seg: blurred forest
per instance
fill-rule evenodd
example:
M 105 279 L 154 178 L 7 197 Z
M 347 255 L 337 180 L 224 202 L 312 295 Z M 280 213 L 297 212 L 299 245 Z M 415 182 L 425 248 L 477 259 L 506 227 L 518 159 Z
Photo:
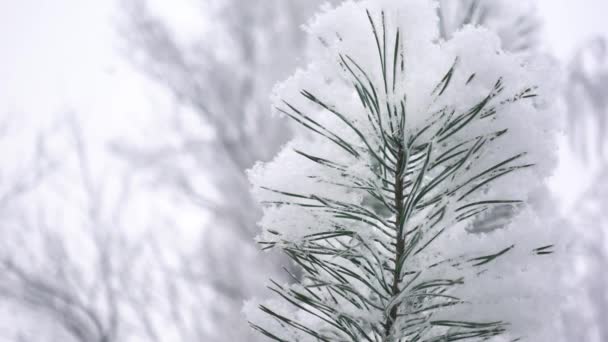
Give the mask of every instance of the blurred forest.
M 0 150 L 6 157 L 0 173 L 0 318 L 0 341 L 36 342 L 41 341 L 107 342 L 122 341 L 257 341 L 240 312 L 245 299 L 265 295 L 265 280 L 270 277 L 288 282 L 284 268 L 289 268 L 280 255 L 260 254 L 254 240 L 259 210 L 250 197 L 245 171 L 257 161 L 270 159 L 296 130 L 283 120 L 269 115 L 272 87 L 306 62 L 307 37 L 301 28 L 325 0 L 268 0 L 251 5 L 241 0 L 196 0 L 190 9 L 204 24 L 199 31 L 181 36 L 173 19 L 164 17 L 149 0 L 123 0 L 115 30 L 125 44 L 124 57 L 142 75 L 167 93 L 176 110 L 149 118 L 157 128 L 151 136 L 106 139 L 101 145 L 91 140 L 98 132 L 80 113 L 67 111 L 45 124 L 5 114 L 0 120 Z M 575 198 L 560 198 L 560 192 L 550 186 L 544 190 L 542 207 L 553 207 L 556 223 L 573 236 L 572 264 L 564 266 L 564 280 L 571 288 L 564 305 L 563 321 L 555 323 L 556 329 L 563 329 L 564 341 L 608 342 L 608 277 L 602 271 L 608 267 L 608 81 L 608 43 L 599 36 L 582 44 L 566 66 L 559 86 L 566 136 L 561 154 L 585 180 Z M 506 50 L 528 57 L 540 51 L 542 21 L 531 1 L 440 0 L 439 30 L 446 39 L 465 24 L 482 25 L 498 33 Z M 511 212 L 499 209 L 477 227 L 482 231 L 500 228 Z

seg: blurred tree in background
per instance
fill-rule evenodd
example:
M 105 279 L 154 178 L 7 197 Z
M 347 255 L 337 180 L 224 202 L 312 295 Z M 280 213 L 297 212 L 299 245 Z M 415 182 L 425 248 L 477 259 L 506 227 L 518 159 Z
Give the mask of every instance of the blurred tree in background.
M 68 335 L 61 338 L 78 341 L 112 341 L 118 339 L 119 314 L 117 304 L 118 285 L 115 281 L 116 275 L 123 273 L 114 267 L 124 267 L 126 253 L 115 246 L 113 240 L 119 238 L 100 216 L 104 210 L 98 190 L 105 190 L 96 186 L 88 168 L 84 143 L 75 126 L 65 121 L 52 127 L 47 127 L 33 146 L 26 142 L 23 151 L 30 150 L 18 158 L 14 178 L 4 179 L 14 188 L 3 195 L 7 200 L 0 210 L 3 226 L 2 252 L 0 256 L 0 293 L 9 301 L 34 314 L 41 321 L 60 328 L 51 330 L 51 337 L 42 337 L 50 331 L 26 331 L 18 332 L 25 341 L 56 338 L 54 330 Z M 117 200 L 114 204 L 117 208 L 124 204 Z M 64 153 L 58 154 L 58 147 Z
M 567 107 L 567 124 L 569 141 L 573 151 L 584 162 L 589 164 L 593 167 L 605 168 L 608 161 L 608 142 L 606 138 L 608 131 L 608 98 L 606 94 L 608 87 L 608 42 L 603 37 L 595 37 L 579 48 L 569 65 L 565 91 L 564 90 Z
M 606 212 L 608 204 L 608 43 L 603 37 L 596 37 L 581 45 L 568 65 L 568 72 L 563 91 L 566 105 L 567 135 L 572 162 L 576 163 L 581 176 L 577 183 L 582 184 L 582 189 L 564 214 L 577 237 L 575 241 L 577 253 L 573 261 L 572 270 L 568 278 L 575 293 L 571 307 L 566 312 L 564 318 L 567 341 L 583 340 L 595 342 L 608 341 L 608 278 L 604 272 L 608 267 L 608 216 Z
M 265 273 L 270 269 L 280 269 L 279 263 L 261 259 L 253 242 L 259 211 L 249 196 L 249 186 L 243 172 L 259 160 L 268 160 L 290 135 L 290 128 L 281 120 L 269 116 L 269 94 L 276 81 L 294 69 L 306 43 L 301 27 L 322 1 L 294 1 L 274 0 L 248 5 L 239 0 L 221 1 L 200 1 L 201 18 L 206 22 L 206 31 L 185 44 L 171 29 L 171 24 L 154 15 L 146 1 L 127 2 L 126 8 L 131 21 L 124 31 L 131 45 L 142 58 L 134 60 L 152 79 L 166 86 L 180 105 L 190 109 L 189 117 L 175 120 L 200 120 L 203 128 L 198 131 L 180 132 L 179 149 L 165 149 L 168 153 L 141 147 L 117 145 L 115 149 L 131 160 L 146 159 L 150 172 L 158 174 L 166 185 L 196 205 L 209 217 L 210 225 L 201 242 L 200 253 L 184 257 L 181 267 L 194 276 L 193 283 L 206 283 L 216 298 L 210 303 L 200 303 L 206 310 L 203 316 L 213 320 L 214 330 L 220 335 L 210 336 L 211 340 L 224 341 L 253 340 L 240 314 L 243 300 L 263 290 Z

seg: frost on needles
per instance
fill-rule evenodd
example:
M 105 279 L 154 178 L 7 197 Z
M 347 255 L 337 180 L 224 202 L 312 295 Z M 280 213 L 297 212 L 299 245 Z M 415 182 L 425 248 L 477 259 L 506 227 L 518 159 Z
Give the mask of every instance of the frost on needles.
M 557 247 L 554 233 L 527 203 L 528 196 L 549 173 L 554 162 L 555 113 L 551 109 L 551 92 L 544 90 L 542 79 L 548 76 L 539 65 L 501 51 L 497 36 L 480 28 L 467 27 L 448 41 L 439 41 L 435 3 L 427 0 L 373 0 L 347 3 L 318 15 L 307 29 L 316 42 L 309 65 L 276 88 L 275 109 L 299 124 L 304 132 L 287 144 L 272 162 L 258 164 L 249 172 L 255 195 L 264 207 L 259 242 L 264 249 L 281 249 L 300 270 L 287 285 L 270 280 L 271 299 L 249 301 L 244 309 L 252 327 L 271 341 L 329 341 L 410 342 L 543 340 L 553 333 Z M 473 233 L 470 226 L 497 206 L 513 206 L 517 215 L 503 228 L 487 233 Z

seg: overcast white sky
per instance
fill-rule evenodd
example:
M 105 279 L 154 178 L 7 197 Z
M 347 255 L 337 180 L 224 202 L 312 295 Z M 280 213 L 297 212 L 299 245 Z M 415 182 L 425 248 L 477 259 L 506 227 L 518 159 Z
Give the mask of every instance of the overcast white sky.
M 568 58 L 573 48 L 582 43 L 591 36 L 600 34 L 608 37 L 608 22 L 606 19 L 608 12 L 608 1 L 604 0 L 538 0 L 538 5 L 541 16 L 544 22 L 546 37 L 549 44 L 552 49 L 560 59 Z

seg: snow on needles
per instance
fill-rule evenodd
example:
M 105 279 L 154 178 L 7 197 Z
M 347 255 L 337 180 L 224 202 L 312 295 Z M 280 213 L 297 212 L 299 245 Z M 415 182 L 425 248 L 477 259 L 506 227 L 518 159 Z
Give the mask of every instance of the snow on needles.
M 532 341 L 548 340 L 553 332 L 551 324 L 558 297 L 556 262 L 564 254 L 556 231 L 527 204 L 528 197 L 551 172 L 555 163 L 556 116 L 552 88 L 545 86 L 547 67 L 501 50 L 497 35 L 479 27 L 465 27 L 446 42 L 439 38 L 436 2 L 425 0 L 346 1 L 337 8 L 325 8 L 306 28 L 313 41 L 308 66 L 277 86 L 273 96 L 276 112 L 294 119 L 303 129 L 270 163 L 258 163 L 249 173 L 254 195 L 265 208 L 258 240 L 264 248 L 280 247 L 303 271 L 293 284 L 271 284 L 276 299 L 249 302 L 244 310 L 254 327 L 272 340 L 301 341 L 407 341 L 418 335 L 421 341 L 465 340 L 474 341 L 522 337 Z M 493 216 L 498 206 L 512 208 L 508 223 L 499 229 L 481 233 L 470 230 L 476 219 Z

